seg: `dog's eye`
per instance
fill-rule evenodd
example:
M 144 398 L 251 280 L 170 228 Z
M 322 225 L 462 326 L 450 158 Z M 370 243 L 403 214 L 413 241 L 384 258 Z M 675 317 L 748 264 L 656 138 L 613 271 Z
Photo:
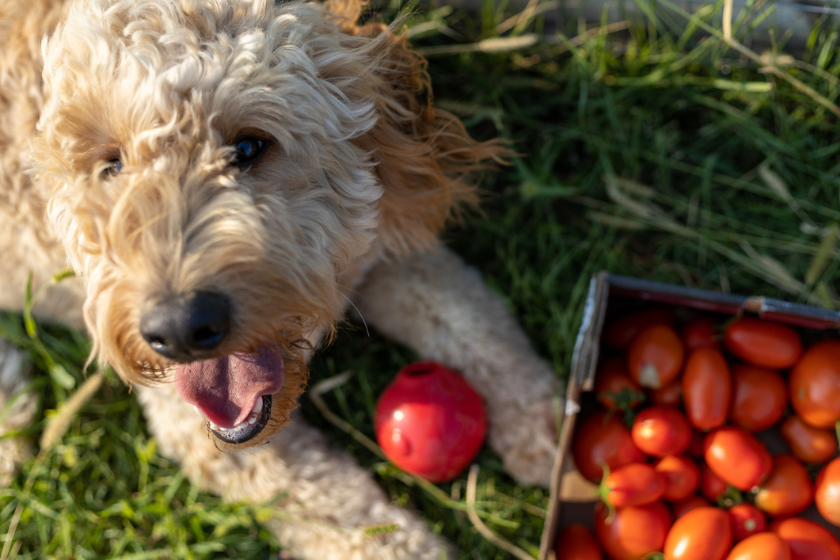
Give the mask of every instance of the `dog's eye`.
M 266 143 L 265 141 L 255 137 L 245 137 L 236 141 L 235 146 L 235 154 L 233 164 L 239 167 L 246 166 L 255 162 L 265 149 Z
M 120 173 L 123 166 L 122 161 L 118 158 L 112 158 L 108 160 L 108 166 L 103 170 L 102 175 L 105 177 L 112 177 L 117 175 Z

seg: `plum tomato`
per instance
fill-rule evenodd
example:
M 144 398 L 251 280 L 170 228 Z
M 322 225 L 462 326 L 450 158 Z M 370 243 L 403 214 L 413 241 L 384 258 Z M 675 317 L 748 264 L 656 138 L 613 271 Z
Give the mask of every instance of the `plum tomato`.
M 798 517 L 790 517 L 773 522 L 768 529 L 777 534 L 788 543 L 791 549 L 791 560 L 840 560 L 840 542 L 825 528 L 815 522 Z
M 662 497 L 665 501 L 674 502 L 685 500 L 694 494 L 700 486 L 700 470 L 692 460 L 682 455 L 669 455 L 656 462 L 654 468 L 665 480 L 665 489 Z
M 813 485 L 807 471 L 800 461 L 791 455 L 778 455 L 773 457 L 773 469 L 768 477 L 755 494 L 754 499 L 755 505 L 772 517 L 790 516 L 799 513 L 807 508 L 810 504 L 814 495 Z
M 788 369 L 796 363 L 802 352 L 802 344 L 799 335 L 790 327 L 780 324 L 749 317 L 741 317 L 729 323 L 725 329 L 724 338 L 724 344 L 731 353 L 752 364 L 773 369 Z
M 385 455 L 401 468 L 432 482 L 441 482 L 453 479 L 469 464 L 482 446 L 486 432 L 486 413 L 480 396 L 458 373 L 434 362 L 416 362 L 403 368 L 378 399 L 375 416 L 375 434 Z
M 791 560 L 791 552 L 790 547 L 787 542 L 773 532 L 763 532 L 749 537 L 735 545 L 724 560 Z
M 682 384 L 678 379 L 659 389 L 649 390 L 649 401 L 653 405 L 679 407 L 682 403 Z
M 737 364 L 732 369 L 732 399 L 729 416 L 729 421 L 751 432 L 756 432 L 772 427 L 783 417 L 787 404 L 787 386 L 781 375 L 774 370 L 746 364 Z
M 826 521 L 836 526 L 840 526 L 840 458 L 836 458 L 824 466 L 817 477 L 815 487 L 815 504 L 819 512 Z
M 764 445 L 750 433 L 740 428 L 733 426 L 725 426 L 709 433 L 704 440 L 704 455 L 706 463 L 712 471 L 728 484 L 739 490 L 746 491 L 760 485 L 771 472 L 773 464 L 771 455 Z
M 721 324 L 719 320 L 709 316 L 698 316 L 684 324 L 681 330 L 681 337 L 687 352 L 702 347 L 718 347 L 722 336 Z
M 780 433 L 794 456 L 806 463 L 813 464 L 821 464 L 826 462 L 834 456 L 838 448 L 836 432 L 812 427 L 803 421 L 799 416 L 792 414 L 785 419 L 779 426 Z
M 693 426 L 700 431 L 707 431 L 723 425 L 727 420 L 731 396 L 731 379 L 729 367 L 723 355 L 717 348 L 703 347 L 693 351 L 688 355 L 682 377 L 683 399 L 687 417 Z
M 595 380 L 594 390 L 600 404 L 609 410 L 618 409 L 625 410 L 634 408 L 645 400 L 645 396 L 642 390 L 629 376 L 623 359 L 617 358 L 612 358 L 599 367 Z
M 700 492 L 713 503 L 717 503 L 724 495 L 728 489 L 728 484 L 718 476 L 704 463 L 701 468 Z
M 670 308 L 662 307 L 651 307 L 632 312 L 616 318 L 606 327 L 603 339 L 610 348 L 617 351 L 626 351 L 632 341 L 641 330 L 649 326 L 659 324 L 673 327 L 675 323 L 674 313 Z
M 695 495 L 683 500 L 672 504 L 672 513 L 675 519 L 682 517 L 686 513 L 694 509 L 701 507 L 712 507 L 708 500 L 700 496 Z
M 576 429 L 572 447 L 572 452 L 575 464 L 582 476 L 591 482 L 599 484 L 603 476 L 602 463 L 612 470 L 632 462 L 642 462 L 646 460 L 645 454 L 636 447 L 631 438 L 630 430 L 626 428 L 620 419 L 605 412 L 598 411 L 582 419 L 580 426 Z
M 603 555 L 591 530 L 587 527 L 581 524 L 574 524 L 561 529 L 557 535 L 554 548 L 557 560 L 603 560 Z
M 763 512 L 753 505 L 748 503 L 741 503 L 733 506 L 727 510 L 732 524 L 733 536 L 734 541 L 738 542 L 752 535 L 766 531 L 767 527 L 767 523 L 766 518 Z
M 644 387 L 654 389 L 658 389 L 666 386 L 677 378 L 682 367 L 685 353 L 682 342 L 671 327 L 663 325 L 652 325 L 644 329 L 635 337 L 628 350 L 627 361 L 629 375 L 635 382 Z
M 829 429 L 834 427 L 840 417 L 840 340 L 825 340 L 814 344 L 807 349 L 789 375 L 789 391 L 791 403 L 797 414 L 808 424 L 816 428 Z
M 645 505 L 660 500 L 666 490 L 666 480 L 652 465 L 645 463 L 630 463 L 616 469 L 605 476 L 600 488 L 600 495 L 606 503 L 616 508 Z
M 700 507 L 687 512 L 674 522 L 666 538 L 663 551 L 665 560 L 724 560 L 733 542 L 732 531 L 729 518 L 725 510 L 713 507 Z
M 639 560 L 652 552 L 661 550 L 671 524 L 671 517 L 667 507 L 662 502 L 658 501 L 642 506 L 631 506 L 618 509 L 609 521 L 609 508 L 601 502 L 596 506 L 594 526 L 596 535 L 601 546 L 608 556 L 614 560 Z
M 632 440 L 639 449 L 649 455 L 656 457 L 679 454 L 687 450 L 691 442 L 692 436 L 692 429 L 684 415 L 675 408 L 663 406 L 654 406 L 642 410 L 637 414 L 631 430 Z

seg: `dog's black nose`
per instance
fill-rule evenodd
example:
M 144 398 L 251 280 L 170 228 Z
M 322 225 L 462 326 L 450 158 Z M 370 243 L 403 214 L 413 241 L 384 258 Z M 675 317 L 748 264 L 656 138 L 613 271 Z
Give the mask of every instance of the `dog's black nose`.
M 140 331 L 142 336 L 156 352 L 170 359 L 180 362 L 187 362 L 206 357 L 210 352 L 218 347 L 229 332 L 231 311 L 230 301 L 226 296 L 214 292 L 198 291 L 191 295 L 170 297 L 157 303 L 143 314 L 140 321 Z

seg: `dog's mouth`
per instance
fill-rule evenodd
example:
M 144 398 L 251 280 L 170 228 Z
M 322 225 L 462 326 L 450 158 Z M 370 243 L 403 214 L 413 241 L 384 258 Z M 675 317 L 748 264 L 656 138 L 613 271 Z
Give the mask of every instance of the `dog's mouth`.
M 278 348 L 263 348 L 252 354 L 237 354 L 179 365 L 175 372 L 175 386 L 180 396 L 206 418 L 210 429 L 217 438 L 227 443 L 238 444 L 246 442 L 259 434 L 266 426 L 271 416 L 272 402 L 271 396 L 282 389 L 285 374 L 283 359 Z

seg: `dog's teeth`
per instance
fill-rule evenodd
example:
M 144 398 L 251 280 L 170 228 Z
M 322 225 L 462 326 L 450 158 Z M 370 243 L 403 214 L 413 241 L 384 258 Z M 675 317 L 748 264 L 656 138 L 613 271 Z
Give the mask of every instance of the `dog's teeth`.
M 263 407 L 263 399 L 261 395 L 256 401 L 253 407 L 252 408 L 252 413 L 260 413 Z
M 193 405 L 193 407 L 195 411 L 199 416 L 204 417 L 205 417 L 204 413 L 201 410 L 197 405 Z
M 248 424 L 251 425 L 255 424 L 257 420 L 257 415 L 255 414 L 251 414 L 248 419 Z
M 209 422 L 209 425 L 212 430 L 216 431 L 220 431 L 220 430 L 219 426 L 218 426 L 212 422 Z

